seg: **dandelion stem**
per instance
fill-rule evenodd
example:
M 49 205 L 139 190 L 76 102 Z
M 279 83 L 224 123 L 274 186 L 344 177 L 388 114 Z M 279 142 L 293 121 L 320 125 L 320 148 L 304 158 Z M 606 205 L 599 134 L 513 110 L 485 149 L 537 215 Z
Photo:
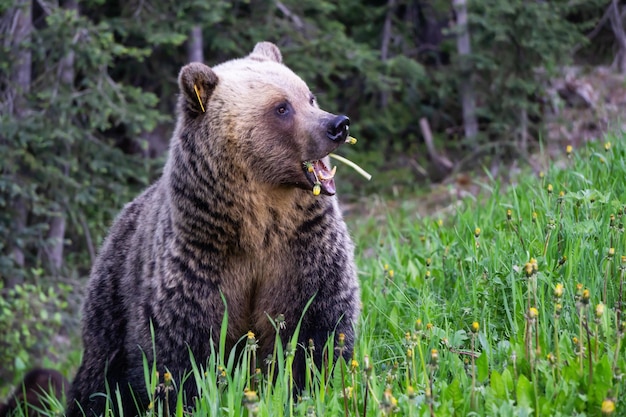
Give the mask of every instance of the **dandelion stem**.
M 340 368 L 341 374 L 342 389 L 343 397 L 343 401 L 345 417 L 348 417 L 348 404 L 347 393 L 345 383 L 344 364 L 345 362 L 343 356 L 344 347 L 340 345 L 339 352 L 339 362 L 338 364 Z
M 367 413 L 368 398 L 369 394 L 370 387 L 369 380 L 367 380 L 366 383 L 366 388 L 364 396 L 364 399 L 363 412 L 362 416 L 365 417 L 366 417 Z
M 556 366 L 556 374 L 558 378 L 560 371 L 560 358 L 559 337 L 559 316 L 555 314 L 555 323 L 554 327 L 555 341 Z
M 548 230 L 548 233 L 547 233 L 544 245 L 543 256 L 545 257 L 547 252 L 548 246 L 549 241 L 551 236 L 551 230 Z
M 369 181 L 372 177 L 372 175 L 367 172 L 355 163 L 339 155 L 332 153 L 329 156 L 347 165 L 352 168 Z
M 603 295 L 602 302 L 606 305 L 608 300 L 607 299 L 607 290 L 609 277 L 611 262 L 611 258 L 609 257 L 606 262 L 606 266 L 603 289 Z
M 420 357 L 420 360 L 422 365 L 422 369 L 424 373 L 428 380 L 428 372 L 426 366 L 424 357 L 421 346 L 421 334 L 418 338 L 417 346 Z M 425 390 L 426 392 L 426 397 L 427 397 L 431 394 L 430 389 L 428 382 L 427 381 Z
M 471 363 L 472 379 L 471 400 L 470 405 L 472 410 L 475 410 L 476 407 L 475 400 L 476 377 L 475 362 L 474 354 L 472 354 L 471 357 Z M 471 347 L 472 353 L 474 353 L 475 351 L 475 337 L 476 337 L 475 333 L 472 333 L 471 342 Z
M 583 311 L 584 307 L 580 306 L 579 309 L 579 328 L 578 347 L 578 351 L 580 370 L 580 375 L 582 378 L 583 370 L 583 348 L 582 344 L 583 316 Z
M 619 289 L 618 300 L 616 306 L 616 330 L 617 338 L 615 352 L 613 360 L 613 369 L 616 369 L 618 365 L 618 359 L 621 346 L 621 340 L 623 336 L 622 331 L 621 325 L 622 309 L 623 285 L 624 281 L 624 276 L 626 272 L 626 265 L 624 265 L 624 257 L 622 257 L 622 265 L 621 269 Z
M 591 353 L 591 333 L 587 322 L 585 320 L 584 327 L 587 335 L 588 363 L 589 370 L 588 371 L 589 376 L 589 380 L 588 382 L 590 387 L 592 385 L 593 369 L 593 356 Z

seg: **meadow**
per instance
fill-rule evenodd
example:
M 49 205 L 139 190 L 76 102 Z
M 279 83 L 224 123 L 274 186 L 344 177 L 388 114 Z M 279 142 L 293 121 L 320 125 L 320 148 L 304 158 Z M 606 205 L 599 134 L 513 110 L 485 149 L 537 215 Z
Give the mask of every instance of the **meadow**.
M 219 349 L 206 363 L 198 363 L 190 377 L 196 381 L 200 395 L 194 409 L 184 408 L 181 400 L 174 411 L 155 398 L 148 414 L 157 416 L 167 414 L 205 416 L 526 416 L 581 416 L 626 415 L 624 400 L 626 361 L 625 348 L 626 212 L 626 141 L 623 136 L 607 136 L 603 141 L 591 143 L 580 149 L 566 148 L 563 160 L 538 174 L 529 171 L 517 177 L 514 184 L 503 184 L 485 174 L 480 193 L 430 217 L 421 217 L 410 200 L 381 211 L 379 204 L 375 215 L 355 216 L 349 221 L 357 247 L 356 254 L 362 288 L 362 316 L 353 355 L 334 361 L 334 352 L 344 353 L 340 334 L 323 346 L 278 345 L 272 357 L 256 358 L 254 333 L 242 336 L 243 352 L 240 356 Z M 311 365 L 305 392 L 294 396 L 290 374 L 295 349 L 323 349 L 327 359 L 320 370 Z M 157 374 L 152 363 L 145 363 L 147 391 L 178 395 L 169 374 Z M 281 317 L 273 318 L 279 340 Z M 58 402 L 51 412 L 62 413 Z M 116 394 L 111 392 L 112 406 L 116 403 Z

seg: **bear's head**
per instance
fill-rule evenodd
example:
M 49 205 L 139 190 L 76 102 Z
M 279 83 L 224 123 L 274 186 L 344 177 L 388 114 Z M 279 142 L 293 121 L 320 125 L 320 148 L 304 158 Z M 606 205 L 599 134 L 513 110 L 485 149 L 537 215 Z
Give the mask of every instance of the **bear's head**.
M 257 181 L 277 187 L 297 187 L 310 190 L 319 182 L 322 194 L 331 195 L 335 194 L 334 170 L 330 171 L 328 154 L 348 139 L 349 119 L 343 115 L 335 115 L 320 109 L 314 96 L 304 81 L 283 64 L 281 52 L 273 43 L 263 42 L 257 44 L 251 54 L 243 58 L 228 61 L 212 68 L 200 63 L 192 63 L 182 68 L 179 77 L 181 95 L 179 101 L 179 130 L 182 125 L 186 132 L 180 140 L 195 140 L 195 149 L 207 158 L 231 158 L 232 169 L 240 169 L 247 173 L 250 181 Z

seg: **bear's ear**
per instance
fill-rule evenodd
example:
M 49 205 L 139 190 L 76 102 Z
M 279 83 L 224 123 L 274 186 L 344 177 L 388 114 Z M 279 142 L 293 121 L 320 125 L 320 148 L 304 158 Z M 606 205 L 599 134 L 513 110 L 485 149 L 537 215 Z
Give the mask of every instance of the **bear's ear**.
M 204 113 L 211 95 L 215 88 L 218 82 L 218 78 L 214 71 L 205 64 L 195 62 L 187 65 L 182 68 L 178 77 L 179 87 L 182 94 L 181 101 L 182 107 L 185 111 L 193 113 Z
M 258 42 L 252 52 L 248 57 L 248 58 L 260 61 L 266 61 L 268 60 L 280 63 L 282 63 L 282 55 L 278 47 L 274 44 L 270 42 Z

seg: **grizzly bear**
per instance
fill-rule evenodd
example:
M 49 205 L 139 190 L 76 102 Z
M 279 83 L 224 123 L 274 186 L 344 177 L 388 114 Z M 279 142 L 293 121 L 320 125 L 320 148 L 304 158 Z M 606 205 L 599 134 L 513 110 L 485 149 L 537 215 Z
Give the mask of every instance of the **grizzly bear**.
M 306 83 L 282 63 L 282 54 L 274 44 L 262 41 L 247 57 L 228 61 L 212 68 L 200 63 L 190 63 L 180 71 L 177 122 L 162 177 L 123 209 L 114 223 L 93 266 L 83 311 L 83 333 L 84 355 L 71 389 L 67 416 L 102 415 L 106 403 L 102 393 L 120 388 L 124 416 L 135 415 L 148 405 L 141 355 L 151 363 L 155 358 L 159 372 L 167 370 L 178 384 L 190 367 L 190 353 L 202 365 L 211 354 L 212 343 L 216 344 L 226 308 L 228 316 L 225 348 L 230 351 L 249 330 L 257 336 L 257 358 L 264 359 L 273 352 L 276 331 L 268 318 L 284 315 L 286 328 L 280 332 L 283 343 L 292 335 L 301 320 L 298 345 L 314 344 L 314 362 L 320 367 L 323 347 L 330 336 L 345 335 L 345 352 L 351 352 L 360 302 L 352 244 L 335 195 L 334 171 L 329 170 L 329 154 L 348 139 L 349 118 L 321 110 Z M 294 381 L 302 387 L 305 374 L 305 354 L 297 354 L 294 369 Z M 187 405 L 192 403 L 193 387 L 184 385 Z

